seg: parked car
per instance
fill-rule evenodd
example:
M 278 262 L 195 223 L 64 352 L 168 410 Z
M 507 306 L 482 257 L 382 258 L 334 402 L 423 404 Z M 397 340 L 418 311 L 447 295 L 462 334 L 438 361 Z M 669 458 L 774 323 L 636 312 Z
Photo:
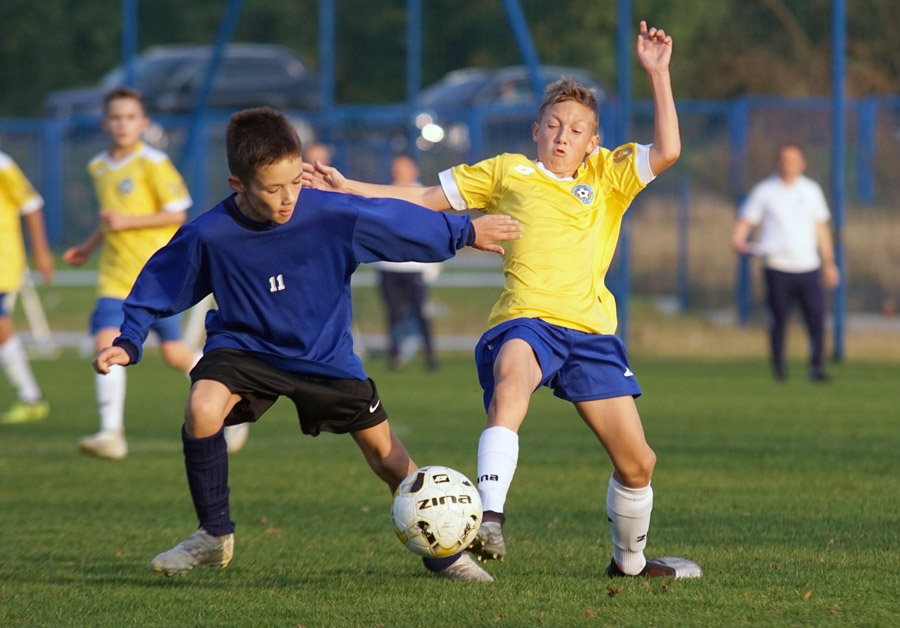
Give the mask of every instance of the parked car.
M 442 142 L 456 149 L 465 149 L 469 141 L 468 125 L 464 121 L 466 113 L 474 109 L 479 109 L 488 114 L 514 113 L 524 111 L 533 115 L 540 99 L 535 93 L 527 66 L 510 66 L 496 69 L 480 68 L 468 68 L 452 71 L 420 93 L 417 103 L 420 110 L 415 117 L 415 124 L 421 130 L 417 143 L 420 149 L 427 150 Z M 561 66 L 539 66 L 542 87 L 564 76 L 570 76 L 579 82 L 594 89 L 600 102 L 605 99 L 605 92 L 597 79 L 583 69 Z
M 317 76 L 290 49 L 268 44 L 230 44 L 225 47 L 220 65 L 209 96 L 209 108 L 234 109 L 265 105 L 281 109 L 313 110 L 319 108 L 321 103 Z M 211 45 L 169 45 L 149 48 L 134 60 L 135 86 L 143 95 L 149 113 L 184 113 L 192 110 L 205 80 L 213 49 Z M 68 115 L 76 113 L 101 113 L 103 96 L 111 89 L 125 84 L 125 67 L 120 65 L 104 75 L 95 87 L 61 90 L 48 95 L 43 103 L 47 115 Z

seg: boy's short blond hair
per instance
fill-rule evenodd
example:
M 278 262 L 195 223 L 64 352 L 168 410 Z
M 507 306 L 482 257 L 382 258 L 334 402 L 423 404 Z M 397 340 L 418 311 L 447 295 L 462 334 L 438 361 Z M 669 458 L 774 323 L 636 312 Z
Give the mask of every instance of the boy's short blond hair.
M 546 109 L 556 103 L 571 101 L 579 103 L 590 109 L 594 115 L 595 131 L 599 126 L 599 106 L 594 89 L 579 83 L 571 77 L 565 76 L 560 79 L 548 85 L 545 90 L 543 100 L 540 106 L 537 119 L 541 120 Z

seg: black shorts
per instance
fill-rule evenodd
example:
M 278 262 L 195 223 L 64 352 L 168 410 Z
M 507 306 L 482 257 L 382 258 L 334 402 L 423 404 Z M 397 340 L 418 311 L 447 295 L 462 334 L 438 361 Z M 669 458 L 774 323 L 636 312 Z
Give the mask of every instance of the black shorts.
M 232 392 L 242 397 L 225 419 L 226 426 L 257 421 L 275 402 L 279 396 L 286 396 L 292 400 L 296 408 L 302 432 L 315 437 L 322 431 L 340 434 L 362 430 L 377 425 L 386 420 L 388 416 L 379 397 L 373 380 L 344 379 L 309 376 L 279 369 L 243 351 L 231 349 L 217 349 L 205 354 L 190 373 L 191 381 L 212 380 L 222 383 Z

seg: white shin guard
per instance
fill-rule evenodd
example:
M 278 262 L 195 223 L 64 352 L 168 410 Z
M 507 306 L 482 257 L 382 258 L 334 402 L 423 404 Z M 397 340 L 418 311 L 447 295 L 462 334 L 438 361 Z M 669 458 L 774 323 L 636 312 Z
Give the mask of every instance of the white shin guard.
M 126 387 L 126 376 L 125 367 L 116 365 L 111 367 L 109 373 L 105 375 L 95 374 L 95 384 L 100 416 L 101 431 L 124 432 L 124 410 Z
M 519 451 L 518 437 L 517 433 L 504 427 L 497 426 L 485 429 L 480 436 L 478 448 L 478 488 L 483 504 L 483 510 L 502 513 L 507 495 L 516 469 Z
M 653 496 L 651 486 L 635 489 L 625 487 L 611 476 L 606 500 L 607 512 L 612 534 L 613 550 L 613 557 L 621 570 L 628 575 L 635 575 L 643 569 L 646 563 L 644 555 L 652 508 Z
M 0 365 L 11 384 L 16 390 L 19 400 L 30 403 L 39 402 L 42 397 L 41 391 L 32 372 L 26 351 L 20 337 L 14 333 L 7 341 L 0 346 Z

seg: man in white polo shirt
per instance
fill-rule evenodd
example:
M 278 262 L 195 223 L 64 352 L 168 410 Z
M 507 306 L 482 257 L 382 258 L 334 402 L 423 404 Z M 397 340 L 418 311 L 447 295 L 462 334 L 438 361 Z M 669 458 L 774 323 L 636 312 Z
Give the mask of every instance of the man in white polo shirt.
M 804 174 L 806 164 L 802 149 L 797 144 L 785 144 L 779 148 L 777 172 L 754 186 L 741 207 L 732 235 L 731 244 L 739 253 L 760 255 L 764 260 L 764 270 L 767 289 L 767 304 L 771 313 L 770 328 L 771 356 L 775 379 L 782 380 L 787 376 L 784 352 L 785 333 L 791 307 L 795 302 L 799 305 L 810 339 L 810 380 L 821 382 L 828 379 L 824 369 L 825 313 L 825 287 L 834 288 L 841 280 L 834 258 L 833 242 L 829 224 L 830 214 L 821 186 Z M 750 235 L 758 227 L 759 234 L 754 243 L 749 241 Z

